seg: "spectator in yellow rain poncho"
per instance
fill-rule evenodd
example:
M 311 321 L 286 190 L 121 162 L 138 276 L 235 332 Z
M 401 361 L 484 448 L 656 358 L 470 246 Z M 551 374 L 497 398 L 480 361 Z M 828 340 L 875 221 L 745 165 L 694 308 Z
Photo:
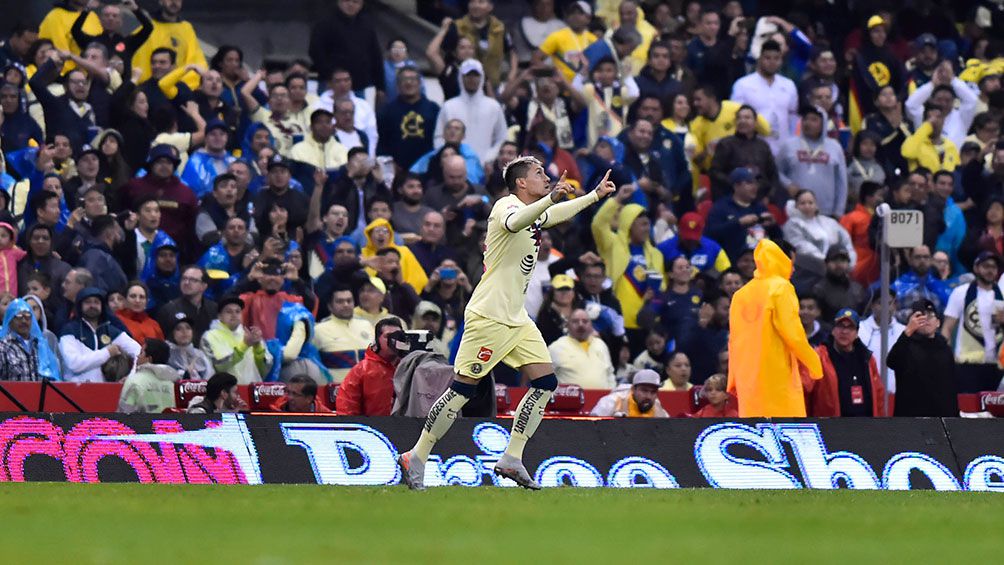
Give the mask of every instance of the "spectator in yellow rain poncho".
M 806 417 L 803 388 L 798 363 L 804 364 L 813 380 L 822 378 L 822 367 L 818 356 L 809 344 L 798 316 L 799 307 L 794 288 L 789 281 L 792 271 L 792 260 L 771 240 L 761 240 L 753 251 L 756 268 L 753 280 L 735 293 L 730 310 L 730 320 L 728 390 L 739 398 L 739 417 Z

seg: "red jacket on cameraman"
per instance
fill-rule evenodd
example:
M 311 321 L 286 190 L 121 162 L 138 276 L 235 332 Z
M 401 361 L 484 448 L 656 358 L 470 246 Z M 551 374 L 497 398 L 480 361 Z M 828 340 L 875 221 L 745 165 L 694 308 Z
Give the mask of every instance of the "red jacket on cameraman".
M 381 357 L 371 346 L 366 351 L 364 358 L 349 371 L 339 387 L 336 399 L 336 415 L 390 416 L 395 397 L 393 379 L 396 366 Z

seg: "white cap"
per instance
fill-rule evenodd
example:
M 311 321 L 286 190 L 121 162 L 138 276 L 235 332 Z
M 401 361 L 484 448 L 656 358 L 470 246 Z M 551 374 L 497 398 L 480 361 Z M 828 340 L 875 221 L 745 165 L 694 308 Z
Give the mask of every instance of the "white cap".
M 632 385 L 646 384 L 653 385 L 657 387 L 662 383 L 658 373 L 656 371 L 649 369 L 644 369 L 635 373 L 632 380 Z
M 463 76 L 471 72 L 476 72 L 481 75 L 484 75 L 483 67 L 480 61 L 476 59 L 467 59 L 462 62 L 459 67 L 459 72 L 461 76 Z
M 587 2 L 583 0 L 579 0 L 573 3 L 586 14 L 592 16 L 593 13 L 591 5 Z

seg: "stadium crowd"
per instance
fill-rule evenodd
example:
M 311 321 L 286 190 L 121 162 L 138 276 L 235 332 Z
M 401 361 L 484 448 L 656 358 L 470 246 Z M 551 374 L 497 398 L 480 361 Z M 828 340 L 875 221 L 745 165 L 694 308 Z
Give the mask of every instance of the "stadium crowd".
M 241 408 L 233 386 L 263 381 L 286 381 L 290 393 L 281 410 L 314 411 L 317 386 L 338 382 L 338 414 L 390 415 L 399 353 L 391 336 L 405 327 L 431 331 L 430 349 L 448 360 L 459 339 L 466 300 L 481 276 L 486 220 L 494 202 L 508 193 L 501 171 L 517 155 L 534 155 L 555 181 L 564 173 L 582 197 L 609 171 L 619 191 L 586 217 L 539 233 L 539 251 L 526 292 L 526 307 L 549 344 L 559 382 L 612 391 L 596 409 L 605 415 L 665 416 L 655 392 L 705 385 L 709 415 L 734 415 L 726 390 L 730 300 L 755 274 L 754 245 L 771 238 L 793 259 L 800 324 L 823 362 L 824 380 L 805 383 L 809 415 L 881 416 L 883 385 L 877 373 L 879 272 L 877 204 L 924 212 L 923 245 L 892 253 L 894 318 L 890 321 L 890 390 L 898 386 L 896 415 L 952 415 L 955 393 L 998 389 L 1004 336 L 1004 141 L 999 141 L 1004 105 L 1004 5 L 998 0 L 874 2 L 619 0 L 526 2 L 521 19 L 502 21 L 491 0 L 429 2 L 418 10 L 440 27 L 428 46 L 412 45 L 373 24 L 363 0 L 336 0 L 316 19 L 306 56 L 257 70 L 235 45 L 220 45 L 208 61 L 179 0 L 162 0 L 153 14 L 135 3 L 58 1 L 40 24 L 18 23 L 0 49 L 3 175 L 0 196 L 0 380 L 125 381 L 120 409 L 158 411 L 173 403 L 172 383 L 180 379 L 210 379 L 207 396 L 191 410 L 209 412 Z M 422 72 L 436 76 L 445 100 L 427 97 Z M 519 386 L 517 372 L 500 368 L 495 381 Z M 423 47 L 429 67 L 420 69 L 410 54 Z M 125 28 L 127 10 L 140 26 Z

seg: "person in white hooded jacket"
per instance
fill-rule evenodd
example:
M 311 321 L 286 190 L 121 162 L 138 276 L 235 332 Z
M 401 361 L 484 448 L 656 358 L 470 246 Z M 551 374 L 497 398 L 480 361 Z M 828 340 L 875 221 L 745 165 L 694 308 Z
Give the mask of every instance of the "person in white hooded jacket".
M 458 78 L 461 89 L 458 96 L 445 101 L 437 119 L 434 142 L 437 149 L 444 145 L 444 130 L 447 123 L 453 119 L 460 120 L 466 126 L 467 134 L 464 141 L 475 150 L 483 164 L 489 163 L 495 160 L 502 144 L 506 139 L 507 133 L 506 121 L 502 106 L 495 100 L 484 95 L 484 69 L 477 59 L 467 59 L 460 64 Z
M 850 260 L 850 270 L 855 266 L 857 257 L 849 234 L 839 222 L 828 216 L 821 214 L 814 193 L 806 188 L 796 192 L 794 199 L 787 202 L 786 211 L 788 218 L 782 229 L 785 238 L 796 250 L 795 265 L 821 276 L 825 271 L 825 259 L 829 250 L 834 247 L 841 247 L 846 250 Z

